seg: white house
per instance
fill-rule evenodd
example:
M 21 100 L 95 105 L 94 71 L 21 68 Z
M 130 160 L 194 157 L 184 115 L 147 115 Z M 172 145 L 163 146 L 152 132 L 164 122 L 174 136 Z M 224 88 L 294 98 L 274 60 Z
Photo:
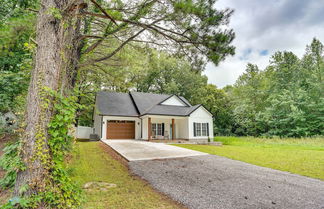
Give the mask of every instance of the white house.
M 201 105 L 196 105 L 192 106 L 185 98 L 174 95 L 157 94 L 136 92 L 123 93 L 100 91 L 96 97 L 96 103 L 94 111 L 94 132 L 102 139 L 139 139 L 144 140 L 161 139 L 182 139 L 192 141 L 197 141 L 206 142 L 208 138 L 213 139 L 213 117 L 211 113 Z

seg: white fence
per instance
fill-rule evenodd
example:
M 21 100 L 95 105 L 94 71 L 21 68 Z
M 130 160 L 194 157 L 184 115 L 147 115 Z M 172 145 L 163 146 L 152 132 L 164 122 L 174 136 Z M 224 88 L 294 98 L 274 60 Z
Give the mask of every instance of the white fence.
M 82 126 L 78 126 L 76 130 L 76 137 L 80 139 L 88 139 L 90 138 L 90 134 L 93 134 L 93 128 L 91 127 Z

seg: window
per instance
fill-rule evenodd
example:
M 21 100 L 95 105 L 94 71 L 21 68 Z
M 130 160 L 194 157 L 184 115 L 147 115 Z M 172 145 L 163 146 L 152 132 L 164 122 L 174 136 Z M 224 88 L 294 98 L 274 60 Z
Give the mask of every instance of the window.
M 152 123 L 152 135 L 157 136 L 161 136 L 165 135 L 163 134 L 164 130 L 163 131 L 164 127 L 164 124 L 162 123 Z
M 194 127 L 194 134 L 195 138 L 197 136 L 209 136 L 209 130 L 208 123 L 193 123 Z
M 202 136 L 201 133 L 201 123 L 197 123 L 196 126 L 196 132 L 197 136 Z
M 207 123 L 203 123 L 201 124 L 202 128 L 202 136 L 208 136 L 207 131 Z

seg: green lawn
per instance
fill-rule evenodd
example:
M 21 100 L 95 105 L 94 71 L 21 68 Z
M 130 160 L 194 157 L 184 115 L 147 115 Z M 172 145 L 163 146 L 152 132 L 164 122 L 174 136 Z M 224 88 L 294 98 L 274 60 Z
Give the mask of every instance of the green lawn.
M 117 184 L 117 187 L 111 188 L 107 191 L 89 191 L 85 190 L 85 201 L 82 208 L 102 208 L 106 209 L 111 208 L 119 208 L 121 209 L 132 208 L 136 209 L 141 208 L 179 208 L 179 205 L 178 205 L 169 199 L 153 190 L 150 185 L 139 179 L 131 176 L 128 171 L 127 167 L 111 157 L 104 149 L 102 145 L 100 147 L 100 142 L 78 142 L 76 145 L 76 151 L 72 159 L 70 166 L 72 170 L 73 179 L 83 186 L 86 182 L 101 181 Z
M 224 145 L 220 147 L 207 145 L 174 145 L 186 148 L 217 155 L 224 156 L 229 158 L 246 162 L 257 165 L 271 168 L 320 179 L 324 180 L 324 138 L 289 139 L 266 139 L 243 137 L 216 137 L 214 141 L 222 141 Z

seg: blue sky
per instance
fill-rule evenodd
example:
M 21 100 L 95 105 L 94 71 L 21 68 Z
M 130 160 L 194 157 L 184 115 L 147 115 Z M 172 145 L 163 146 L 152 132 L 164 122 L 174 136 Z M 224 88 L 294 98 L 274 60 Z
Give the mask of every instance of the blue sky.
M 238 77 L 245 71 L 245 66 L 249 63 L 257 64 L 262 69 L 269 64 L 269 60 L 272 54 L 277 51 L 291 51 L 301 57 L 304 53 L 306 45 L 310 43 L 314 37 L 318 38 L 324 44 L 324 0 L 218 0 L 216 7 L 220 9 L 226 8 L 230 8 L 234 9 L 234 13 L 231 18 L 229 27 L 234 29 L 236 34 L 236 38 L 233 43 L 236 48 L 236 53 L 233 57 L 229 57 L 217 66 L 210 63 L 206 66 L 205 73 L 208 77 L 209 82 L 214 84 L 221 88 L 229 84 L 233 84 Z

